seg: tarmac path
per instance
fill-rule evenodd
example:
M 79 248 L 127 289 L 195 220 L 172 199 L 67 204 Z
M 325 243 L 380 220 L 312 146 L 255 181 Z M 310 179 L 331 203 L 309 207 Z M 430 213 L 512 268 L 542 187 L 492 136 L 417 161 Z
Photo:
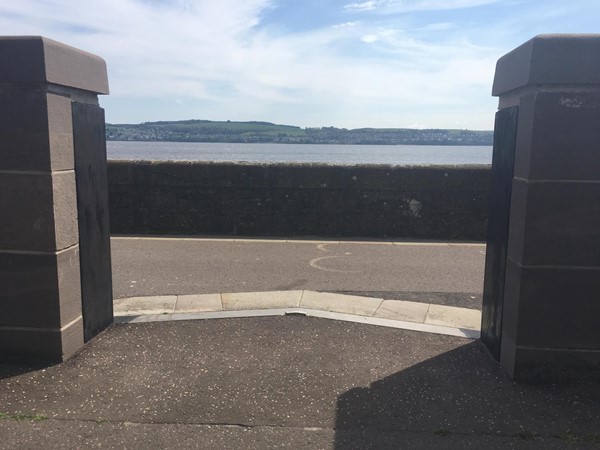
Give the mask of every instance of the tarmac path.
M 113 326 L 92 341 L 68 362 L 50 367 L 0 364 L 0 449 L 81 449 L 102 448 L 155 449 L 318 449 L 489 449 L 520 448 L 533 449 L 596 448 L 600 443 L 600 393 L 593 382 L 540 386 L 512 383 L 478 341 L 456 337 L 304 317 L 279 317 L 150 323 Z
M 542 385 L 512 382 L 489 355 L 480 341 L 448 335 L 292 315 L 276 317 L 257 317 L 116 324 L 103 332 L 65 363 L 52 366 L 0 363 L 0 449 L 54 448 L 106 448 L 307 449 L 394 449 L 597 448 L 600 443 L 600 394 L 597 377 L 579 382 Z M 419 295 L 442 301 L 475 302 L 480 298 L 485 247 L 478 245 L 303 242 L 232 240 L 114 238 L 112 242 L 115 297 L 173 294 L 299 289 L 376 292 L 397 296 Z
M 480 309 L 486 245 L 474 243 L 365 241 L 289 240 L 144 237 L 112 237 L 113 288 L 115 298 L 143 296 L 294 290 L 310 290 L 371 296 L 387 299 L 409 300 Z

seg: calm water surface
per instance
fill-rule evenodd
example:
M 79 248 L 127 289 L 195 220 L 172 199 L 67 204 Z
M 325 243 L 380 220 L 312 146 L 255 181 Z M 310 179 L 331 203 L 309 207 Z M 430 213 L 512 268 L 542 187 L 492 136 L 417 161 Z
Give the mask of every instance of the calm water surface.
M 107 157 L 112 160 L 209 161 L 226 161 L 266 163 L 283 162 L 345 164 L 433 165 L 491 164 L 492 154 L 492 146 L 439 146 L 405 145 L 335 145 L 287 144 L 204 143 L 107 141 Z

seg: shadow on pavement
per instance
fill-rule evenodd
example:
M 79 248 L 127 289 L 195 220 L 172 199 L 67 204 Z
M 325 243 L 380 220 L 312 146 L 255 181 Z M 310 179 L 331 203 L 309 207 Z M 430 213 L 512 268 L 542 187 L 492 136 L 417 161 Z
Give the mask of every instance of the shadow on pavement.
M 449 448 L 496 444 L 560 446 L 566 443 L 600 443 L 600 385 L 591 381 L 567 384 L 539 386 L 514 384 L 501 370 L 488 354 L 480 342 L 476 341 L 433 358 L 375 382 L 368 387 L 351 389 L 338 397 L 335 433 L 335 449 L 361 448 Z
M 13 363 L 0 360 L 0 380 L 4 380 L 20 375 L 44 369 L 51 366 L 51 364 L 25 364 Z

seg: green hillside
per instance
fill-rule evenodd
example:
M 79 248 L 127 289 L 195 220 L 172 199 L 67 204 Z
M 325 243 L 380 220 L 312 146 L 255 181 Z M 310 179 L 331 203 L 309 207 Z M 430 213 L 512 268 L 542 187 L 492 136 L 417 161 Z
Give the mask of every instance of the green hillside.
M 218 142 L 239 142 L 259 140 L 263 138 L 274 138 L 287 136 L 292 137 L 306 136 L 305 131 L 298 127 L 283 125 L 278 125 L 266 122 L 243 122 L 196 120 L 187 120 L 183 121 L 170 121 L 148 122 L 140 124 L 127 124 L 119 125 L 107 124 L 106 128 L 108 140 L 163 141 Z
M 291 143 L 314 144 L 366 144 L 370 145 L 385 144 L 457 145 L 492 145 L 493 131 L 431 129 L 427 130 L 405 129 L 389 129 L 364 128 L 351 130 L 332 127 L 308 128 L 254 121 L 248 122 L 193 120 L 184 121 L 171 121 L 149 122 L 138 124 L 106 124 L 106 135 L 108 140 L 129 141 L 214 142 L 245 143 Z

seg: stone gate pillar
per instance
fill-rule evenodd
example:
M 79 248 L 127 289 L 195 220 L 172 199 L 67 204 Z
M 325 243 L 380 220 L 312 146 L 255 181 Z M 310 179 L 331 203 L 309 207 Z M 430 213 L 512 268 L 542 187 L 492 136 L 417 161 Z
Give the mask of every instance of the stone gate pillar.
M 573 372 L 597 373 L 600 368 L 600 35 L 543 35 L 535 37 L 498 60 L 492 95 L 500 97 L 495 133 L 492 190 L 496 199 L 492 204 L 485 275 L 482 339 L 512 377 L 519 379 L 561 376 Z
M 106 294 L 107 273 L 110 293 L 110 258 L 108 238 L 108 217 L 100 217 L 105 194 L 89 193 L 89 183 L 103 183 L 102 157 L 105 163 L 104 118 L 98 105 L 97 94 L 108 94 L 106 65 L 103 60 L 95 56 L 42 37 L 0 37 L 0 359 L 62 361 L 79 349 L 84 342 L 112 322 L 112 296 Z M 85 317 L 85 302 L 104 304 L 100 325 L 84 336 L 86 322 L 98 320 L 96 312 Z M 90 276 L 103 285 L 104 292 L 99 295 L 89 281 Z M 81 233 L 90 236 L 84 246 L 80 241 Z M 75 168 L 78 159 L 82 170 L 77 175 Z M 100 162 L 89 163 L 90 158 Z M 99 199 L 90 199 L 91 194 Z

